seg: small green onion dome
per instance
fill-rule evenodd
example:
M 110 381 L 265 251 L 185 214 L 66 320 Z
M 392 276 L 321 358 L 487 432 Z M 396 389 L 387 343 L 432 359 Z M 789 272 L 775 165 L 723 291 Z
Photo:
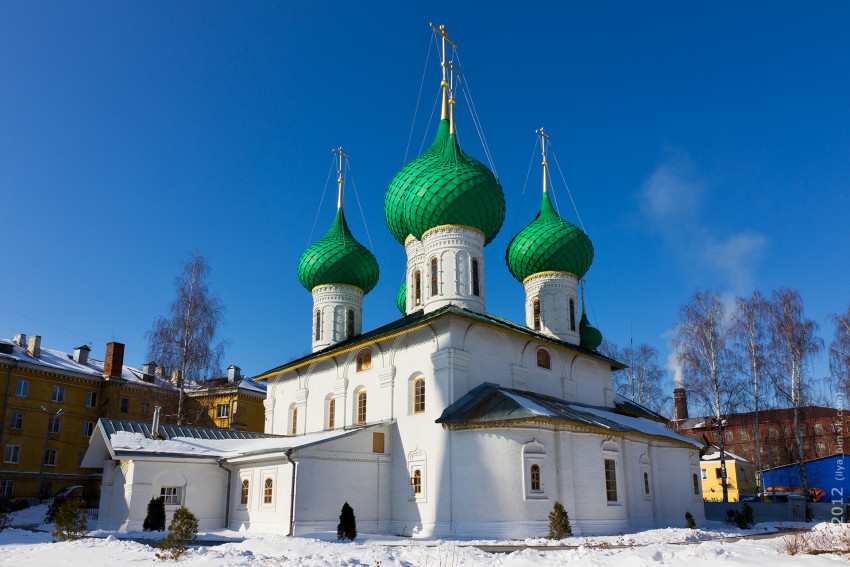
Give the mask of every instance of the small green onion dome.
M 403 315 L 407 315 L 406 308 L 406 281 L 403 281 L 397 293 L 396 300 L 396 304 L 399 310 Z
M 353 237 L 347 225 L 342 208 L 339 208 L 329 231 L 319 240 L 312 245 L 301 255 L 298 265 L 298 277 L 304 287 L 309 291 L 319 285 L 334 284 L 345 284 L 357 287 L 363 290 L 364 294 L 372 290 L 377 283 L 379 276 L 379 266 L 373 254 Z
M 591 325 L 585 313 L 583 313 L 580 322 L 579 329 L 580 345 L 583 347 L 593 351 L 597 350 L 601 343 L 603 338 L 601 332 Z
M 505 217 L 505 200 L 501 185 L 490 170 L 480 162 L 463 152 L 454 134 L 449 134 L 449 120 L 441 120 L 436 136 L 430 148 L 419 157 L 407 165 L 393 178 L 385 195 L 384 212 L 387 225 L 396 240 L 403 244 L 410 233 L 419 240 L 427 230 L 443 225 L 464 225 L 478 229 L 485 234 L 485 244 L 490 242 L 498 233 Z
M 506 251 L 506 263 L 512 275 L 521 282 L 535 274 L 548 271 L 567 272 L 575 275 L 578 279 L 582 278 L 591 266 L 594 253 L 592 243 L 586 234 L 576 226 L 561 218 L 552 206 L 548 193 L 544 191 L 540 211 L 533 221 L 519 232 L 511 241 Z

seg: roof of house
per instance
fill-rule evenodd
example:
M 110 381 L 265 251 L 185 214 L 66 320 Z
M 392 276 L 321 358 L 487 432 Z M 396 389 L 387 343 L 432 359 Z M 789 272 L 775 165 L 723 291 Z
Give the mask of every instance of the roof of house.
M 213 378 L 192 383 L 189 389 L 190 395 L 194 393 L 203 394 L 208 393 L 213 394 L 217 391 L 233 388 L 264 396 L 266 395 L 267 387 L 267 383 L 263 382 L 258 382 L 252 378 L 244 377 L 232 382 L 225 376 Z
M 585 357 L 594 359 L 607 363 L 613 368 L 625 368 L 625 365 L 598 352 L 554 338 L 508 320 L 485 313 L 478 313 L 450 304 L 427 314 L 423 311 L 419 311 L 363 334 L 340 342 L 266 371 L 255 378 L 257 380 L 264 380 L 305 365 L 317 360 L 327 358 L 356 349 L 377 341 L 422 327 L 444 316 L 453 316 L 460 317 L 519 334 L 541 343 L 565 348 Z
M 151 422 L 111 419 L 100 419 L 82 462 L 82 467 L 100 467 L 105 459 L 117 460 L 143 457 L 156 458 L 205 459 L 209 460 L 228 459 L 297 450 L 358 433 L 367 429 L 385 425 L 390 422 L 383 422 L 350 428 L 330 430 L 294 436 L 286 436 L 228 430 L 208 427 L 168 425 L 160 424 L 158 428 L 158 438 L 153 438 Z
M 89 376 L 93 378 L 103 378 L 104 362 L 90 357 L 85 365 L 76 362 L 72 354 L 66 352 L 44 348 L 40 348 L 40 354 L 38 358 L 31 356 L 26 349 L 7 339 L 0 338 L 0 343 L 12 345 L 12 354 L 0 354 L 0 360 L 21 362 L 44 367 L 48 370 L 58 372 L 72 372 Z M 146 386 L 173 389 L 173 385 L 167 380 L 157 376 L 153 378 L 153 383 L 143 380 L 144 373 L 140 370 L 123 365 L 121 379 L 131 383 Z
M 699 443 L 666 429 L 665 424 L 655 418 L 656 414 L 632 402 L 627 413 L 619 407 L 609 408 L 567 402 L 561 399 L 537 393 L 512 389 L 485 382 L 470 391 L 444 410 L 437 423 L 450 424 L 484 424 L 508 421 L 527 421 L 541 418 L 557 420 L 614 433 L 635 433 L 656 437 L 661 437 L 699 447 Z M 646 411 L 640 418 L 634 414 L 638 407 Z
M 701 457 L 702 461 L 720 461 L 720 450 L 718 446 L 712 444 L 711 448 L 712 450 Z M 736 454 L 724 449 L 725 457 L 726 460 L 732 460 L 752 464 L 749 460 Z

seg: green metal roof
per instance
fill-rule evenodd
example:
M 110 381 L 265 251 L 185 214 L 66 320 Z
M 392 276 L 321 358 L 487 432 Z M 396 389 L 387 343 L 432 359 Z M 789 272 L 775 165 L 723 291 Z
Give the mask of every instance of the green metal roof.
M 448 305 L 427 314 L 420 310 L 369 332 L 342 341 L 315 352 L 273 368 L 255 377 L 254 380 L 265 380 L 271 375 L 276 375 L 312 362 L 317 359 L 329 358 L 339 353 L 362 347 L 391 335 L 396 335 L 430 323 L 438 318 L 446 316 L 458 316 L 520 334 L 540 343 L 558 346 L 591 358 L 604 362 L 617 369 L 625 368 L 624 364 L 595 351 L 563 341 L 530 329 L 525 326 L 485 313 L 476 313 L 454 305 Z
M 379 266 L 373 254 L 355 239 L 348 228 L 342 208 L 339 208 L 328 232 L 301 255 L 298 265 L 298 277 L 304 287 L 309 291 L 318 285 L 331 284 L 345 284 L 355 286 L 367 293 L 376 286 L 379 276 Z
M 396 300 L 396 304 L 398 308 L 402 315 L 406 315 L 407 312 L 406 307 L 406 281 L 403 281 L 397 293 Z
M 581 346 L 590 350 L 596 351 L 602 341 L 602 335 L 600 331 L 591 325 L 585 313 L 583 313 L 580 321 L 579 330 L 580 342 Z
M 585 233 L 569 222 L 561 218 L 552 206 L 548 193 L 543 193 L 540 211 L 533 221 L 519 232 L 511 241 L 506 250 L 506 263 L 512 275 L 521 282 L 530 276 L 541 272 L 556 271 L 573 273 L 578 279 L 582 278 L 591 266 L 594 254 L 592 243 Z
M 485 236 L 485 244 L 490 242 L 498 233 L 505 217 L 505 200 L 501 185 L 490 170 L 480 162 L 463 152 L 454 134 L 450 134 L 448 120 L 441 120 L 433 143 L 427 151 L 404 167 L 392 180 L 385 195 L 384 212 L 387 225 L 394 237 L 402 244 L 410 233 L 419 240 L 428 229 L 443 225 L 465 225 L 481 230 Z

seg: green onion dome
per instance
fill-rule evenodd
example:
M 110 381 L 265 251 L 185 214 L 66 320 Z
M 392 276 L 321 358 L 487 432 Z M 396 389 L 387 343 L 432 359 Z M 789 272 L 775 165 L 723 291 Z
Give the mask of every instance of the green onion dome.
M 490 242 L 498 233 L 505 217 L 505 200 L 501 185 L 490 170 L 480 162 L 462 151 L 455 135 L 449 132 L 449 121 L 444 119 L 440 123 L 435 139 L 430 148 L 419 157 L 407 165 L 393 178 L 385 195 L 384 212 L 387 225 L 394 237 L 402 244 L 410 233 L 419 240 L 427 230 L 443 225 L 465 225 L 479 230 L 485 234 L 485 244 Z
M 339 208 L 329 231 L 319 240 L 312 245 L 301 255 L 298 265 L 298 277 L 304 287 L 309 291 L 319 285 L 336 284 L 344 284 L 354 286 L 363 290 L 364 294 L 372 290 L 377 283 L 379 276 L 379 266 L 373 254 L 353 237 L 346 222 L 342 208 Z
M 521 282 L 535 274 L 548 271 L 567 272 L 581 279 L 591 266 L 594 253 L 592 243 L 586 234 L 576 226 L 561 218 L 552 206 L 548 193 L 544 191 L 540 211 L 533 221 L 519 232 L 511 241 L 506 251 L 506 263 L 513 276 Z
M 591 325 L 585 313 L 583 313 L 580 322 L 579 329 L 580 345 L 585 348 L 594 351 L 600 346 L 603 337 L 600 331 Z
M 398 308 L 402 315 L 406 315 L 406 281 L 403 281 L 397 293 L 396 300 L 396 304 Z

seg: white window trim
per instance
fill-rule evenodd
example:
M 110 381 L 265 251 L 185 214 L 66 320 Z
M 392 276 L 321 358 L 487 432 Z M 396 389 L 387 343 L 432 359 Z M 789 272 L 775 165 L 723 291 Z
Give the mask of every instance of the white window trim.
M 614 441 L 608 440 L 603 443 L 602 468 L 602 485 L 603 491 L 602 496 L 605 500 L 607 506 L 622 506 L 624 501 L 624 496 L 623 491 L 625 487 L 622 476 L 623 472 L 622 461 L 621 461 L 619 448 Z M 618 498 L 614 501 L 607 500 L 607 481 L 605 473 L 605 460 L 613 460 L 614 462 L 616 489 L 616 496 Z M 643 489 L 641 481 L 641 491 Z
M 408 489 L 409 501 L 419 503 L 426 503 L 428 494 L 427 485 L 428 476 L 427 471 L 427 464 L 425 452 L 417 448 L 408 454 L 408 479 L 409 485 Z M 418 494 L 414 494 L 412 481 L 415 470 L 421 470 L 421 492 Z
M 230 416 L 230 403 L 222 403 L 216 405 L 216 419 L 228 419 Z
M 183 505 L 185 494 L 185 487 L 181 486 L 168 485 L 160 487 L 159 496 L 165 496 L 165 507 L 177 508 Z M 173 495 L 166 494 L 164 493 L 171 490 L 175 491 Z M 178 502 L 168 502 L 173 496 Z
M 252 499 L 251 494 L 254 484 L 252 476 L 249 472 L 248 474 L 243 473 L 239 478 L 239 482 L 237 488 L 237 492 L 236 509 L 241 510 L 246 510 L 250 508 Z M 247 502 L 243 504 L 241 501 L 242 497 L 242 486 L 244 481 L 249 481 L 248 489 Z
M 272 469 L 261 471 L 259 486 L 259 508 L 266 510 L 275 510 L 279 486 L 276 477 L 276 471 Z M 272 481 L 272 496 L 270 504 L 265 502 L 265 483 L 270 477 Z
M 66 391 L 64 385 L 53 385 L 52 393 L 52 397 L 51 401 L 57 403 L 65 403 Z M 57 397 L 57 393 L 59 394 Z
M 21 445 L 10 445 L 5 445 L 4 452 L 4 463 L 9 464 L 18 464 L 20 461 L 20 453 Z M 10 460 L 8 457 L 8 453 L 10 448 L 17 448 L 17 455 L 15 460 Z
M 29 398 L 29 387 L 30 383 L 29 380 L 23 379 L 17 379 L 15 389 L 15 396 L 22 398 Z M 18 393 L 18 389 L 19 385 L 22 385 L 22 393 Z
M 58 451 L 55 449 L 51 449 L 49 448 L 43 453 L 42 458 L 44 466 L 51 466 L 55 467 L 57 463 L 58 459 Z M 47 462 L 47 454 L 52 452 L 53 456 L 53 462 L 51 463 Z
M 523 491 L 523 500 L 543 500 L 548 499 L 547 483 L 548 477 L 548 473 L 546 465 L 546 449 L 544 445 L 535 439 L 523 446 L 521 456 Z M 531 485 L 531 466 L 537 464 L 540 469 L 540 490 L 532 490 Z

